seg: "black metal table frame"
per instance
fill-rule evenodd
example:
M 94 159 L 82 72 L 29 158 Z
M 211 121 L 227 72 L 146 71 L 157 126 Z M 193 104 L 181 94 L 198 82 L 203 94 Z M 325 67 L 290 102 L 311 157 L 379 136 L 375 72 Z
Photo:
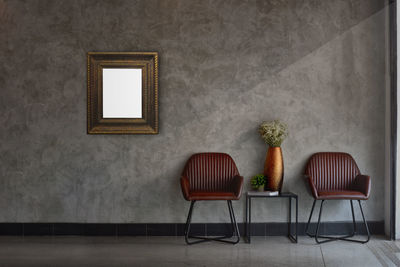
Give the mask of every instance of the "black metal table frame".
M 247 191 L 246 196 L 246 222 L 245 226 L 246 230 L 246 234 L 247 242 L 251 244 L 251 198 L 288 198 L 289 200 L 289 210 L 288 233 L 288 237 L 293 243 L 297 243 L 298 237 L 298 196 L 295 194 L 291 192 L 283 192 L 280 194 L 276 196 L 258 195 L 250 195 L 250 197 Z M 296 205 L 295 227 L 296 231 L 294 236 L 291 230 L 292 226 L 292 199 L 295 199 Z

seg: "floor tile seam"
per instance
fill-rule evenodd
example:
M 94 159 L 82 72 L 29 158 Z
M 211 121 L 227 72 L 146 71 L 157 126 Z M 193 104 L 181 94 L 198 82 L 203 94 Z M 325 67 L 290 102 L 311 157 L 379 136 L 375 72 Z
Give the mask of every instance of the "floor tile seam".
M 323 253 L 322 248 L 322 247 L 323 246 L 319 245 L 320 250 L 323 262 L 324 266 L 325 267 L 326 267 L 326 265 Z

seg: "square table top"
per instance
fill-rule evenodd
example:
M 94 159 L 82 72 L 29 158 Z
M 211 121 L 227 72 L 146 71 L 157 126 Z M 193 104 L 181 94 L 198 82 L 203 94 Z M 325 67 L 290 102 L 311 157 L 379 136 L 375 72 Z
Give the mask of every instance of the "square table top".
M 297 194 L 290 192 L 281 192 L 280 194 L 276 195 L 270 195 L 267 193 L 268 191 L 263 192 L 252 190 L 248 191 L 247 190 L 246 195 L 249 197 L 284 197 L 297 197 Z

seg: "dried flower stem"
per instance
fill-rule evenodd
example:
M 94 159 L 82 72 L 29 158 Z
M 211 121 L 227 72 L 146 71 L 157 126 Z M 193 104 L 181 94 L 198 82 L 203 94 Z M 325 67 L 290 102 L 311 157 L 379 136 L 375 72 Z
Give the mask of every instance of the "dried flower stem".
M 259 130 L 258 130 L 261 136 L 264 140 L 266 144 L 267 144 L 271 147 L 280 147 L 285 138 L 288 136 L 288 130 L 287 125 L 283 123 L 278 120 L 275 120 L 271 122 L 264 122 L 259 126 Z

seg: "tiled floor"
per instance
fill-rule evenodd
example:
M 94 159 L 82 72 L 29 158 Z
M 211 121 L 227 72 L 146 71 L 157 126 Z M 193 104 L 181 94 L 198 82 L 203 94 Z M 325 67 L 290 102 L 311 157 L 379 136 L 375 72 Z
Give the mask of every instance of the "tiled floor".
M 231 245 L 213 242 L 189 246 L 184 243 L 184 237 L 62 237 L 0 237 L 0 266 L 140 266 L 353 266 L 400 266 L 400 243 L 388 241 L 383 238 L 375 237 L 368 243 L 364 245 L 340 241 L 318 245 L 311 239 L 307 237 L 300 237 L 298 244 L 292 244 L 286 237 L 253 237 L 251 245 L 243 242 L 236 245 Z

